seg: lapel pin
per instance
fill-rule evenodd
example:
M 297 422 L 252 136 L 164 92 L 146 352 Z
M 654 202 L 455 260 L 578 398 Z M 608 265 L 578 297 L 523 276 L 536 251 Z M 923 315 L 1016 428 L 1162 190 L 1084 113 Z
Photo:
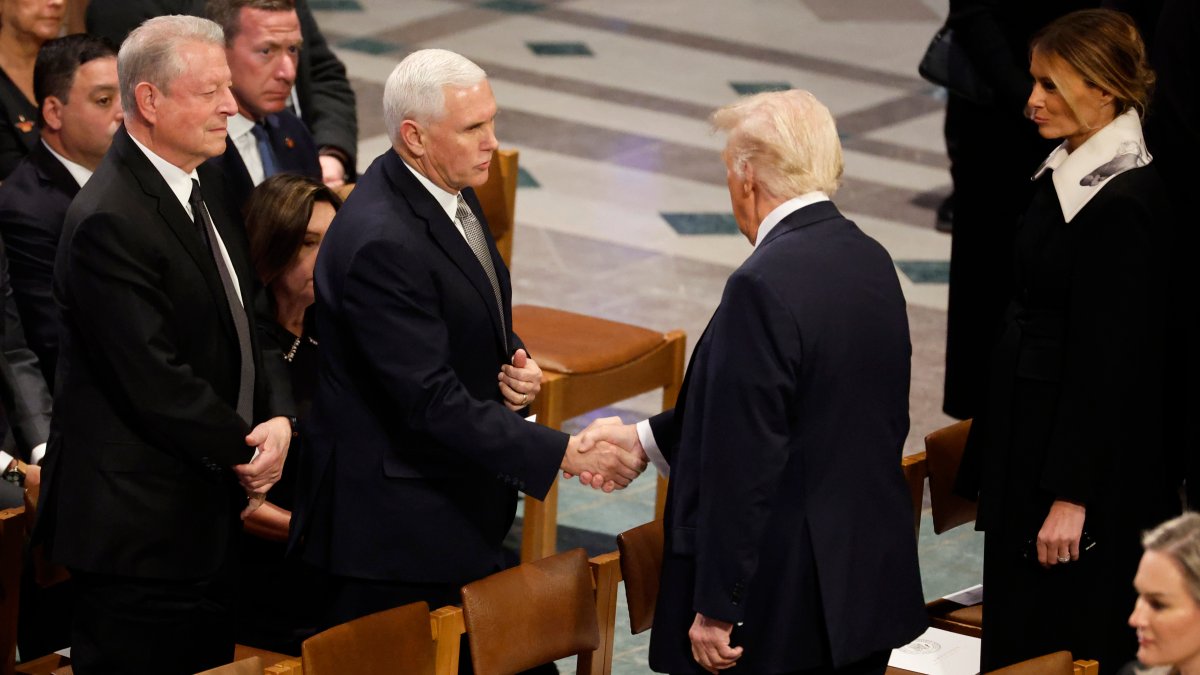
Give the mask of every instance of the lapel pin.
M 295 143 L 291 137 L 285 137 L 284 141 L 287 148 L 291 149 L 295 147 Z

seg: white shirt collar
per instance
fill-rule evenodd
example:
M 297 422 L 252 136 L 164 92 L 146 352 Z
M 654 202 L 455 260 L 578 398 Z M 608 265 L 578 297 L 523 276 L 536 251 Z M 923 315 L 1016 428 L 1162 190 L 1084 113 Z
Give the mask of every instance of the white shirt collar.
M 192 180 L 198 181 L 198 173 L 194 170 L 188 173 L 164 159 L 152 151 L 139 141 L 133 134 L 129 134 L 130 138 L 146 156 L 165 181 L 172 192 L 177 198 L 189 216 L 194 218 L 189 201 L 192 189 Z
M 228 118 L 227 129 L 229 136 L 236 139 L 245 135 L 250 135 L 255 124 L 255 121 L 246 117 L 239 112 L 233 115 Z
M 824 201 L 829 201 L 829 196 L 822 191 L 814 191 L 795 197 L 784 202 L 772 210 L 761 223 L 757 232 L 754 248 L 757 249 L 766 238 L 770 231 L 789 215 L 807 206 Z
M 433 197 L 446 213 L 451 221 L 457 223 L 456 217 L 457 211 L 457 203 L 458 195 L 450 193 L 434 183 L 402 159 L 405 166 L 411 172 Z
M 58 153 L 43 139 L 40 140 L 43 145 L 68 171 L 80 187 L 83 187 L 93 174 L 93 171 L 69 159 Z
M 1065 222 L 1070 222 L 1089 201 L 1115 176 L 1128 170 L 1149 164 L 1153 160 L 1144 143 L 1140 119 L 1136 111 L 1130 110 L 1116 118 L 1097 132 L 1072 152 L 1067 150 L 1065 141 L 1052 152 L 1031 178 L 1036 181 L 1048 170 L 1053 170 L 1052 179 Z
M 251 180 L 252 185 L 257 186 L 265 180 L 265 171 L 257 139 L 252 132 L 256 125 L 254 120 L 238 113 L 228 118 L 228 133 L 235 149 L 240 156 L 243 164 Z

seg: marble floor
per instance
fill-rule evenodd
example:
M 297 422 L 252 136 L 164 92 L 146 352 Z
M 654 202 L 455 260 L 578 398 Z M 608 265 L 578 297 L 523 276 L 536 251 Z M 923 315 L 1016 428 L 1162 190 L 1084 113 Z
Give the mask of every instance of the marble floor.
M 793 87 L 811 90 L 836 116 L 845 151 L 845 183 L 834 199 L 842 210 L 891 252 L 907 299 L 913 343 L 910 434 L 904 452 L 921 451 L 923 435 L 952 421 L 940 412 L 950 238 L 934 229 L 935 209 L 951 187 L 941 130 L 945 94 L 916 76 L 916 64 L 947 10 L 946 0 L 309 0 L 328 39 L 346 64 L 358 96 L 360 169 L 388 147 L 381 116 L 382 84 L 396 63 L 411 50 L 435 46 L 461 52 L 486 69 L 501 110 L 497 123 L 501 144 L 520 150 L 521 175 L 512 270 L 515 302 L 548 305 L 659 329 L 681 328 L 698 337 L 717 303 L 726 277 L 752 251 L 732 220 L 719 152 L 724 140 L 711 134 L 706 120 L 712 110 L 745 93 Z M 615 549 L 613 535 L 652 518 L 654 482 L 644 477 L 619 494 L 605 495 L 563 482 L 559 509 L 560 547 L 584 546 L 594 553 Z M 967 528 L 934 536 L 926 507 L 919 545 L 926 597 L 934 598 L 980 581 L 982 539 Z M 629 636 L 624 609 L 620 609 L 614 673 L 645 673 L 648 634 Z M 659 394 L 647 394 L 594 414 L 618 414 L 630 422 L 658 411 Z

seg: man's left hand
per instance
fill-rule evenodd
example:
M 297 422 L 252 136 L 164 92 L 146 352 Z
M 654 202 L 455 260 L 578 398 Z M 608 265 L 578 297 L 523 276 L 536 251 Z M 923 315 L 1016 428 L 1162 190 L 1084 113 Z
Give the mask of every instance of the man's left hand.
M 498 375 L 499 386 L 505 400 L 505 404 L 510 410 L 517 411 L 529 405 L 536 397 L 540 391 L 542 375 L 542 371 L 536 362 L 528 356 L 524 349 L 517 349 L 512 358 L 512 364 L 502 366 L 501 371 Z
M 322 173 L 322 181 L 328 188 L 335 189 L 344 186 L 347 173 L 344 165 L 337 157 L 330 155 L 321 155 L 318 157 Z
M 697 613 L 688 635 L 691 642 L 693 659 L 706 670 L 713 673 L 732 667 L 742 655 L 743 647 L 730 647 L 730 640 L 733 624 L 709 618 Z
M 243 488 L 249 493 L 265 493 L 268 488 L 279 480 L 292 436 L 291 422 L 284 416 L 272 418 L 257 425 L 245 438 L 246 445 L 258 449 L 258 455 L 248 464 L 237 465 L 233 468 Z

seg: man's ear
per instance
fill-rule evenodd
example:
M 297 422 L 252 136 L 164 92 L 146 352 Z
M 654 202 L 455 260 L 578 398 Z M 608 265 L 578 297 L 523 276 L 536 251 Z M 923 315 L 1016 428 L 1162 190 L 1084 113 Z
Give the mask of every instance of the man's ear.
M 743 171 L 742 184 L 743 196 L 748 197 L 755 191 L 755 172 L 753 164 L 746 162 Z
M 62 127 L 62 111 L 64 104 L 58 97 L 51 95 L 44 98 L 41 112 L 46 127 L 54 131 L 61 131 Z
M 401 124 L 398 136 L 398 140 L 406 149 L 411 156 L 416 157 L 423 157 L 426 153 L 426 138 L 424 130 L 418 123 L 410 119 L 405 119 Z
M 135 87 L 134 92 L 136 107 L 140 115 L 147 123 L 155 124 L 157 120 L 157 108 L 163 95 L 161 91 L 155 86 L 148 82 L 140 82 Z

